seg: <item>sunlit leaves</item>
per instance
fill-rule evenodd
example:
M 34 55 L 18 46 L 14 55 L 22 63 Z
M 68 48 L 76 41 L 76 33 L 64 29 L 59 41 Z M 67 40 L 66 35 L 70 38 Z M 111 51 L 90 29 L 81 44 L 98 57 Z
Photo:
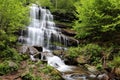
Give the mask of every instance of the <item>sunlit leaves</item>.
M 120 11 L 120 1 L 116 0 L 81 0 L 75 3 L 77 4 L 75 4 L 76 10 L 76 14 L 75 14 L 78 19 L 78 20 L 75 21 L 75 25 L 73 27 L 78 33 L 77 37 L 80 38 L 85 38 L 87 36 L 92 35 L 96 36 L 96 33 L 108 32 L 117 30 L 118 28 L 116 27 L 120 26 L 120 17 L 119 19 Z
M 8 29 L 13 31 L 11 32 L 15 31 L 21 27 L 25 25 L 25 23 L 27 23 L 28 18 L 27 17 L 28 13 L 25 12 L 27 12 L 27 8 L 25 8 L 19 0 L 2 0 L 4 1 L 0 1 L 0 13 L 1 11 L 0 16 L 1 16 L 0 19 L 1 22 L 0 23 L 2 29 L 6 29 L 7 30 Z

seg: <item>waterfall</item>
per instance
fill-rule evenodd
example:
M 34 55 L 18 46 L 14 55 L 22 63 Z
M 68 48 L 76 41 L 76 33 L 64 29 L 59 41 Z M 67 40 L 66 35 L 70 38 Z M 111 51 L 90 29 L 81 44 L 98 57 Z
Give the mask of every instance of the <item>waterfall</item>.
M 55 26 L 55 23 L 53 21 L 53 16 L 49 10 L 38 6 L 39 5 L 34 4 L 29 8 L 31 9 L 30 12 L 30 20 L 31 20 L 30 24 L 27 28 L 27 36 L 22 35 L 21 37 L 23 40 L 23 37 L 25 41 L 23 42 L 27 45 L 34 46 L 41 46 L 46 49 L 51 49 L 56 48 L 54 44 L 52 43 L 60 43 L 64 45 L 65 46 L 67 46 L 67 37 L 61 33 L 61 30 Z
M 43 47 L 43 53 L 41 53 L 41 60 L 48 60 L 47 61 L 47 63 L 51 66 L 52 66 L 61 72 L 72 71 L 73 67 L 74 68 L 73 66 L 69 66 L 65 64 L 63 60 L 62 60 L 57 56 L 53 55 L 50 50 L 58 48 L 61 49 L 63 49 L 63 47 L 57 46 L 52 43 L 60 43 L 64 45 L 65 46 L 69 45 L 68 44 L 68 38 L 64 35 L 62 34 L 60 29 L 56 27 L 54 22 L 53 21 L 53 16 L 49 10 L 38 6 L 39 5 L 33 4 L 30 8 L 30 21 L 31 21 L 29 26 L 27 26 L 27 30 L 26 31 L 28 32 L 25 32 L 27 34 L 24 34 L 24 32 L 23 30 L 22 33 L 20 34 L 22 34 L 19 38 L 20 41 L 24 44 L 30 46 L 39 46 Z M 65 76 L 64 76 L 66 80 L 77 80 L 69 77 L 72 77 L 68 75 L 67 75 Z M 35 60 L 35 59 L 31 53 L 30 57 L 34 62 Z M 25 53 L 25 50 L 24 51 Z M 31 52 L 32 54 L 32 51 Z M 44 58 L 45 56 L 45 59 Z

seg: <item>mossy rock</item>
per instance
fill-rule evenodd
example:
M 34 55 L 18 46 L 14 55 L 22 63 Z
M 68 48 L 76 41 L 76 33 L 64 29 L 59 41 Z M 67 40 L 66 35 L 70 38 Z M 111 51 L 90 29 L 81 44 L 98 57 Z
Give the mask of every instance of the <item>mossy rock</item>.
M 76 58 L 76 62 L 80 64 L 84 64 L 87 63 L 87 58 L 85 56 L 81 55 L 80 54 L 78 58 Z
M 95 66 L 89 65 L 90 64 L 85 64 L 85 66 L 87 69 L 89 71 L 93 73 L 99 72 L 98 71 Z
M 51 77 L 52 79 L 50 80 L 64 80 L 64 77 L 63 79 L 62 75 L 58 70 L 54 69 L 53 70 L 51 73 Z

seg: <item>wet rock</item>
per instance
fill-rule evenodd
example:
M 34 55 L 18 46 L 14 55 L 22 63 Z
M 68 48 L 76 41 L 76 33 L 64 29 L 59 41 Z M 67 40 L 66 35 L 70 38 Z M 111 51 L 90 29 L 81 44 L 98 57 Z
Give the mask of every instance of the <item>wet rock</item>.
M 68 37 L 68 46 L 78 46 L 79 42 L 78 40 L 72 37 Z
M 37 54 L 32 55 L 34 56 L 34 58 L 40 59 L 41 58 L 41 54 L 39 53 Z
M 30 55 L 32 55 L 40 53 L 37 49 L 32 46 L 29 46 L 28 49 Z
M 66 80 L 86 80 L 87 76 L 83 74 L 75 73 L 71 74 L 66 74 L 63 76 L 65 79 Z
M 58 23 L 57 22 L 56 27 L 61 28 L 68 28 L 69 26 L 62 24 Z
M 55 75 L 59 76 L 59 80 L 64 80 L 62 76 L 61 71 L 60 73 L 57 69 L 53 69 L 51 73 L 51 75 Z
M 63 59 L 65 58 L 65 56 L 66 52 L 63 50 L 54 50 L 53 53 L 54 55 L 58 56 Z
M 66 35 L 69 36 L 73 36 L 73 38 L 76 34 L 77 33 L 73 30 L 69 29 L 62 29 L 61 32 Z
M 100 74 L 96 77 L 100 80 L 109 80 L 109 79 L 108 75 L 104 73 L 105 74 Z
M 42 50 L 44 49 L 40 46 L 32 46 L 40 52 L 44 51 Z
M 19 53 L 27 55 L 28 57 L 30 57 L 30 58 L 32 61 L 38 61 L 38 59 L 40 59 L 40 52 L 39 51 L 42 51 L 42 47 L 37 47 L 37 46 L 35 46 L 33 47 L 33 46 L 26 46 L 26 45 L 20 46 L 18 47 L 18 51 Z M 38 48 L 36 49 L 36 48 Z M 36 48 L 35 47 L 36 47 Z

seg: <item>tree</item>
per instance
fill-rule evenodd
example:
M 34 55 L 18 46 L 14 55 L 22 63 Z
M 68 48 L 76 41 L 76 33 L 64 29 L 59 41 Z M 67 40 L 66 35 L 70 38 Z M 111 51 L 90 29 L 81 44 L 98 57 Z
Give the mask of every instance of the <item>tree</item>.
M 27 13 L 28 8 L 25 8 L 19 0 L 3 0 L 1 1 L 0 2 L 0 28 L 4 30 L 5 30 L 5 32 L 11 33 L 9 32 L 14 32 L 24 26 L 25 26 L 26 22 L 27 24 L 28 19 L 27 15 L 28 17 L 28 11 Z
M 6 55 L 8 51 L 9 53 L 9 49 L 10 51 L 11 49 L 15 44 L 13 43 L 15 43 L 17 39 L 17 35 L 15 35 L 15 31 L 16 32 L 20 29 L 21 29 L 29 22 L 28 19 L 29 21 L 28 14 L 28 8 L 23 6 L 23 4 L 18 0 L 0 0 L 0 55 L 3 55 L 4 52 L 4 50 Z
M 77 36 L 79 38 L 84 38 L 88 36 L 93 36 L 94 38 L 97 37 L 102 37 L 103 34 L 101 33 L 110 33 L 120 30 L 120 1 L 116 0 L 80 0 L 76 3 L 75 4 L 76 10 L 76 14 L 75 14 L 78 19 L 79 20 L 76 20 L 74 25 L 73 27 L 77 32 L 78 33 Z

